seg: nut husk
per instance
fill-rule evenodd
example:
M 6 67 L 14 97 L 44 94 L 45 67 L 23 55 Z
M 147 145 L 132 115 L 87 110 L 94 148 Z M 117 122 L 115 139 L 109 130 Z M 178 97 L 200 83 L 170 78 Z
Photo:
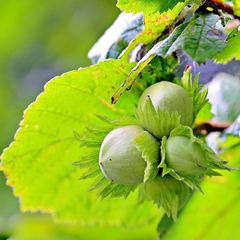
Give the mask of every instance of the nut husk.
M 158 176 L 145 184 L 145 192 L 148 198 L 153 201 L 160 206 L 162 206 L 166 212 L 168 216 L 170 216 L 175 220 L 176 220 L 178 212 L 182 209 L 190 197 L 192 193 L 192 191 L 187 185 L 182 182 L 177 180 L 169 175 L 163 176 L 165 177 Z

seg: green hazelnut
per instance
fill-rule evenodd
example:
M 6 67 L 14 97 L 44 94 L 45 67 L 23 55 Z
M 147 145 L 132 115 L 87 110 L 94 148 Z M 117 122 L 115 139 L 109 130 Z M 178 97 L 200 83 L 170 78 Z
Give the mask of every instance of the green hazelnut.
M 173 219 L 176 220 L 178 211 L 182 209 L 187 202 L 191 195 L 192 191 L 187 185 L 180 181 L 179 181 L 172 177 L 168 175 L 164 176 L 165 177 L 158 176 L 145 184 L 145 191 L 147 198 L 148 198 L 164 208 L 168 216 L 172 216 Z
M 184 176 L 188 176 L 203 175 L 207 173 L 208 169 L 208 167 L 204 160 L 205 158 L 205 154 L 203 150 L 199 144 L 184 136 L 176 136 L 168 138 L 166 148 L 166 164 L 171 168 L 175 170 L 179 175 Z
M 137 110 L 137 116 L 141 125 L 152 134 L 158 138 L 160 138 L 164 136 L 168 136 L 171 130 L 181 124 L 184 125 L 191 126 L 193 122 L 193 101 L 189 93 L 185 89 L 178 85 L 170 82 L 162 81 L 151 86 L 145 90 L 140 98 Z M 151 104 L 152 106 L 155 109 L 151 109 Z
M 148 162 L 144 158 L 146 154 L 153 157 L 158 159 L 160 150 L 159 144 L 149 144 L 150 151 L 149 155 L 144 148 L 142 153 L 141 151 L 143 145 L 143 148 L 148 145 L 148 140 L 144 145 L 145 138 L 148 139 L 154 143 L 156 142 L 151 135 L 139 126 L 135 125 L 130 125 L 128 126 L 120 127 L 111 131 L 106 137 L 102 143 L 99 156 L 99 164 L 102 172 L 106 178 L 115 183 L 122 184 L 130 185 L 135 184 L 139 184 L 143 182 L 145 177 L 146 169 L 152 170 L 151 166 L 147 168 Z M 139 136 L 145 137 L 138 140 L 143 141 L 141 145 L 139 150 L 139 143 L 136 142 Z M 152 153 L 156 154 L 154 155 L 150 154 Z M 148 175 L 149 171 L 146 175 Z M 157 164 L 156 167 L 157 170 Z
M 161 144 L 161 154 L 162 158 L 159 167 L 163 169 L 162 174 L 163 176 L 169 173 L 178 180 L 185 182 L 189 187 L 194 188 L 200 190 L 199 185 L 204 175 L 214 176 L 215 175 L 220 175 L 214 169 L 222 169 L 231 170 L 231 168 L 225 164 L 227 163 L 219 159 L 217 155 L 201 140 L 194 136 L 191 128 L 186 126 L 179 126 L 171 132 L 169 137 L 163 137 Z

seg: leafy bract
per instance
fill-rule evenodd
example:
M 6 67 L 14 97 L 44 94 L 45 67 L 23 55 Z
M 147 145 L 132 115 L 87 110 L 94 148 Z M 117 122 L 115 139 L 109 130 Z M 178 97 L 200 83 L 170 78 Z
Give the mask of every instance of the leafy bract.
M 196 75 L 194 79 L 192 77 L 191 70 L 190 66 L 183 74 L 181 85 L 188 91 L 191 96 L 193 101 L 194 111 L 193 122 L 194 122 L 197 116 L 200 111 L 208 101 L 207 98 L 207 93 L 208 93 L 207 89 L 203 89 L 203 86 L 199 85 L 199 75 Z
M 177 180 L 169 175 L 168 175 L 163 177 L 159 176 L 158 176 L 145 184 L 144 185 L 144 190 L 147 196 L 152 200 L 158 205 L 163 207 L 169 217 L 172 217 L 174 221 L 176 221 L 179 210 L 181 210 L 184 206 L 190 197 L 192 192 L 193 191 L 182 182 Z
M 139 107 L 136 114 L 138 119 L 139 123 L 153 135 L 157 137 L 159 139 L 164 136 L 168 136 L 171 131 L 172 130 L 176 127 L 180 125 L 180 116 L 178 112 L 172 112 L 158 108 L 157 111 L 154 107 L 152 101 L 150 97 L 147 97 L 147 98 L 143 105 Z
M 8 177 L 8 184 L 14 187 L 14 194 L 20 198 L 22 210 L 27 211 L 42 211 L 50 213 L 61 219 L 83 223 L 96 223 L 116 225 L 120 225 L 127 220 L 129 224 L 145 223 L 147 219 L 154 218 L 157 214 L 156 207 L 147 202 L 141 205 L 136 206 L 137 194 L 130 195 L 127 201 L 116 199 L 101 200 L 96 198 L 96 192 L 88 192 L 90 180 L 79 181 L 82 171 L 71 164 L 86 154 L 86 148 L 80 146 L 76 132 L 79 137 L 84 134 L 88 126 L 100 125 L 104 127 L 103 121 L 98 118 L 96 114 L 104 115 L 117 120 L 121 116 L 133 114 L 134 106 L 137 101 L 138 96 L 132 92 L 115 106 L 109 104 L 112 89 L 119 85 L 126 76 L 135 63 L 125 64 L 118 60 L 108 60 L 97 65 L 64 74 L 51 80 L 45 87 L 44 91 L 37 99 L 24 113 L 24 118 L 12 144 L 4 152 L 2 156 L 2 169 Z
M 215 58 L 218 63 L 226 63 L 233 59 L 234 57 L 236 60 L 240 60 L 240 32 L 236 30 L 237 31 L 235 31 L 229 35 L 226 46 L 217 54 Z
M 152 1 L 146 0 L 137 0 L 139 1 L 131 0 L 118 0 L 117 6 L 122 10 L 126 12 L 138 13 L 141 12 L 147 15 L 157 12 L 163 12 L 169 10 L 167 9 L 171 9 L 180 2 L 184 2 L 184 0 L 171 0 L 167 1 L 161 0 L 150 0 Z
M 210 103 L 208 101 L 202 108 L 199 112 L 196 119 L 195 124 L 199 124 L 209 121 L 213 118 L 212 109 L 212 107 Z
M 144 159 L 147 164 L 144 173 L 144 182 L 145 182 L 157 176 L 158 170 L 158 166 L 160 159 L 160 145 L 158 141 L 151 135 L 146 131 L 145 131 L 141 134 L 135 139 L 135 143 L 136 147 L 142 154 L 143 159 Z

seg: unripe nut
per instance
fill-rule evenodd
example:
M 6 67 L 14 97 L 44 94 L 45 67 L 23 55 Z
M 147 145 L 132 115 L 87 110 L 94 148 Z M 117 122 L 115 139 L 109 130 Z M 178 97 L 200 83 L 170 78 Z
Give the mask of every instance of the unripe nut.
M 206 174 L 208 170 L 208 167 L 205 162 L 205 155 L 204 151 L 198 143 L 193 141 L 191 139 L 184 136 L 176 136 L 168 138 L 166 148 L 166 158 L 165 163 L 166 161 L 167 166 L 173 169 L 181 176 L 191 176 L 193 177 L 198 175 L 199 176 Z
M 130 185 L 142 183 L 144 178 L 144 171 L 146 167 L 146 163 L 143 158 L 141 152 L 137 150 L 134 141 L 138 135 L 144 132 L 144 129 L 139 126 L 135 125 L 130 125 L 128 126 L 120 127 L 113 130 L 108 134 L 102 143 L 99 156 L 99 162 L 101 170 L 106 178 L 110 180 L 115 183 L 122 184 Z
M 176 126 L 173 121 L 172 126 L 167 126 L 173 117 L 166 114 L 166 113 L 173 114 L 178 114 L 180 118 L 180 124 L 184 125 L 191 126 L 193 121 L 193 101 L 189 93 L 182 87 L 176 84 L 169 82 L 165 81 L 161 81 L 161 82 L 154 84 L 145 90 L 140 98 L 137 111 L 138 118 L 140 119 L 140 122 L 143 127 L 158 138 L 160 138 L 165 135 L 168 135 L 172 129 L 176 127 L 178 123 L 176 121 Z M 155 110 L 158 114 L 162 114 L 159 116 L 160 122 L 155 124 L 157 126 L 154 126 L 154 122 L 156 117 L 154 116 L 152 117 L 150 116 L 146 118 L 145 116 L 149 115 L 149 107 L 146 107 L 146 105 L 149 100 L 149 97 Z

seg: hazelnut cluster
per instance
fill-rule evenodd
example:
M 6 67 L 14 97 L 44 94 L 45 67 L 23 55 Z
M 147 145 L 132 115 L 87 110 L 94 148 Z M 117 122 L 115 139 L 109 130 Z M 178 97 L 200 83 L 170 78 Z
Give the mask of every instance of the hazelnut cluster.
M 142 184 L 146 197 L 164 208 L 169 215 L 176 219 L 178 211 L 183 207 L 190 196 L 193 190 L 201 190 L 199 184 L 205 175 L 213 176 L 218 174 L 214 169 L 229 169 L 225 162 L 219 159 L 215 153 L 201 140 L 194 136 L 192 129 L 194 118 L 194 105 L 193 96 L 183 87 L 174 83 L 162 81 L 151 86 L 144 91 L 139 101 L 136 114 L 139 125 L 132 125 L 120 127 L 113 130 L 108 134 L 102 143 L 99 156 L 99 162 L 101 170 L 106 178 L 115 183 L 127 185 L 134 185 Z

